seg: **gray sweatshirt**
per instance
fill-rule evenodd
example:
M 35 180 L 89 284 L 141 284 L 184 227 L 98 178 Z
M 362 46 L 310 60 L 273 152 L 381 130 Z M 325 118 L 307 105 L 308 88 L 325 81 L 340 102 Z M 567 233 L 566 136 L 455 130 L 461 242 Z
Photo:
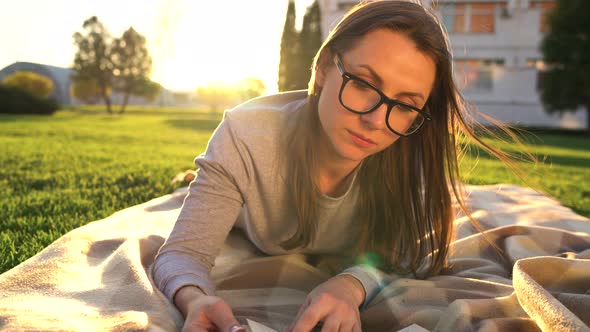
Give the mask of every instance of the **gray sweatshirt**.
M 307 91 L 295 91 L 254 99 L 225 112 L 223 120 L 210 138 L 206 151 L 194 160 L 199 173 L 190 185 L 178 218 L 169 237 L 158 253 L 153 268 L 153 277 L 159 289 L 172 301 L 177 290 L 186 285 L 198 286 L 208 295 L 215 295 L 215 287 L 209 276 L 216 257 L 219 253 L 232 227 L 241 228 L 252 243 L 267 255 L 278 255 L 294 253 L 315 254 L 339 254 L 350 252 L 357 237 L 357 220 L 353 219 L 358 193 L 358 185 L 355 172 L 345 193 L 338 197 L 323 196 L 318 203 L 320 208 L 315 241 L 309 248 L 286 251 L 278 245 L 296 232 L 297 219 L 289 201 L 286 180 L 288 176 L 279 159 L 279 155 L 285 152 L 280 143 L 285 134 L 283 128 L 286 122 L 292 120 L 294 114 L 306 106 Z M 374 296 L 390 277 L 367 265 L 353 265 L 340 272 L 357 278 L 363 285 L 366 295 L 363 307 Z

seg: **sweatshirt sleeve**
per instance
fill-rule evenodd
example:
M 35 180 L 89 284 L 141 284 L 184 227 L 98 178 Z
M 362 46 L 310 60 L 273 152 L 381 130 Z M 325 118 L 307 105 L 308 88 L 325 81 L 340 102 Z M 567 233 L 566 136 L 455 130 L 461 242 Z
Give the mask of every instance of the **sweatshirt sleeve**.
M 384 287 L 399 277 L 394 274 L 387 274 L 380 270 L 368 264 L 359 264 L 347 268 L 338 275 L 349 275 L 357 279 L 362 284 L 365 291 L 365 298 L 359 309 L 363 311 L 366 307 Z
M 210 272 L 229 232 L 233 226 L 244 203 L 243 193 L 247 191 L 249 181 L 247 168 L 249 164 L 247 150 L 232 129 L 230 112 L 226 112 L 223 119 L 209 140 L 206 152 L 197 157 L 194 162 L 198 169 L 196 178 L 190 184 L 179 215 L 169 237 L 159 251 L 154 262 L 153 277 L 157 286 L 172 303 L 175 294 L 182 286 L 192 285 L 199 287 L 208 295 L 214 295 L 215 287 L 210 278 Z

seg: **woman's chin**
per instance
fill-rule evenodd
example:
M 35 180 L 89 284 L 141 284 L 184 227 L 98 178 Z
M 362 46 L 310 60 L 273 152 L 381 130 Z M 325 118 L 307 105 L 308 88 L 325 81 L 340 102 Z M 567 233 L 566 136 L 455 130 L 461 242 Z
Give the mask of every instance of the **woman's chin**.
M 360 162 L 365 158 L 369 156 L 367 153 L 356 148 L 354 147 L 346 146 L 339 149 L 339 155 L 342 159 L 351 161 Z

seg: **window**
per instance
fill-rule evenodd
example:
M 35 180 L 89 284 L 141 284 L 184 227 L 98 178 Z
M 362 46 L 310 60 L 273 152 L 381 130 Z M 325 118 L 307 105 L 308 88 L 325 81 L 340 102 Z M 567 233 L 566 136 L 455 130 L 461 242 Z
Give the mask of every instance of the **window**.
M 536 86 L 537 90 L 542 89 L 543 87 L 543 83 L 547 74 L 547 64 L 541 59 L 527 59 L 527 68 L 532 68 L 536 69 Z
M 470 28 L 470 32 L 477 33 L 495 33 L 495 24 L 496 8 L 497 4 L 493 3 L 477 3 L 475 4 L 471 4 L 471 13 Z
M 546 65 L 544 61 L 541 59 L 527 59 L 527 62 L 526 67 L 529 68 L 534 68 L 540 71 L 542 71 L 546 69 Z
M 532 0 L 530 3 L 530 8 L 540 10 L 540 21 L 539 32 L 543 33 L 547 32 L 548 28 L 548 15 L 553 9 L 556 5 L 555 1 L 548 1 Z
M 456 59 L 455 64 L 454 73 L 458 88 L 467 91 L 491 91 L 493 87 L 493 71 L 495 67 L 504 65 L 504 61 L 499 59 Z
M 440 10 L 442 18 L 442 21 L 448 32 L 461 33 L 465 32 L 465 4 L 441 4 L 441 9 Z
M 490 34 L 495 32 L 496 13 L 506 7 L 506 2 L 482 2 L 456 3 L 434 3 L 433 8 L 439 11 L 442 21 L 449 33 L 481 33 Z

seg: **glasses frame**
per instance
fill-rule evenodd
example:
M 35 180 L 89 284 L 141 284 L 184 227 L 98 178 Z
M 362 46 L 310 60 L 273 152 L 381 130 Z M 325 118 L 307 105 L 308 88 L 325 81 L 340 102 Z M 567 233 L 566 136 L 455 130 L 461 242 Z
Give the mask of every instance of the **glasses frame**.
M 339 101 L 342 106 L 349 111 L 356 114 L 367 114 L 372 112 L 379 108 L 383 104 L 387 104 L 387 111 L 385 119 L 385 122 L 389 130 L 395 134 L 405 138 L 418 132 L 422 127 L 426 121 L 431 121 L 432 119 L 430 115 L 422 109 L 421 109 L 398 100 L 387 97 L 381 90 L 371 83 L 357 76 L 346 71 L 339 55 L 335 53 L 334 61 L 342 77 L 342 82 L 339 93 Z M 342 99 L 344 88 L 349 80 L 356 80 L 365 84 L 379 94 L 380 100 L 372 108 L 367 111 L 362 112 L 352 109 L 345 105 Z M 409 108 L 421 114 L 425 119 L 416 130 L 409 134 L 402 134 L 393 129 L 389 124 L 388 119 L 393 108 L 395 105 L 401 105 Z

